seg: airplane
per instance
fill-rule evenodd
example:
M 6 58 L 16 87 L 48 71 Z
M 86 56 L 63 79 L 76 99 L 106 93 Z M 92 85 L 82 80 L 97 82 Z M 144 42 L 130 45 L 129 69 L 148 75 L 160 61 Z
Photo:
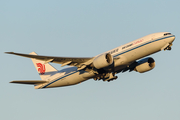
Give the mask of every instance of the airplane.
M 145 57 L 163 50 L 171 50 L 172 43 L 175 39 L 175 35 L 168 32 L 161 32 L 157 33 L 154 33 L 135 40 L 124 45 L 122 45 L 109 51 L 103 53 L 94 57 L 79 58 L 69 57 L 64 57 L 46 56 L 38 55 L 34 52 L 27 54 L 18 53 L 12 52 L 4 52 L 8 54 L 12 54 L 24 57 L 31 58 L 34 65 L 42 80 L 21 80 L 11 81 L 10 83 L 28 84 L 33 85 L 35 89 L 51 88 L 56 87 L 75 85 L 92 78 L 95 80 L 111 81 L 117 79 L 115 75 L 119 73 L 128 71 L 130 72 L 134 71 L 142 73 L 152 70 L 155 66 L 155 60 L 151 57 Z M 68 65 L 69 67 L 58 71 L 58 70 L 48 63 L 56 63 L 61 64 L 62 67 Z

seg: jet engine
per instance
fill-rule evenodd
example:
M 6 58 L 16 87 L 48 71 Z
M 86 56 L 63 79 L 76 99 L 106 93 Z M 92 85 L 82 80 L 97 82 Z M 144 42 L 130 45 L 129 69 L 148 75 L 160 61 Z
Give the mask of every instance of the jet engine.
M 145 58 L 137 62 L 137 64 L 134 70 L 140 73 L 143 73 L 153 69 L 155 66 L 155 62 L 153 58 L 149 57 L 147 58 Z
M 106 54 L 102 54 L 96 57 L 93 61 L 93 66 L 97 69 L 105 68 L 111 65 L 112 65 L 113 61 L 113 58 L 111 54 L 109 53 L 104 53 Z

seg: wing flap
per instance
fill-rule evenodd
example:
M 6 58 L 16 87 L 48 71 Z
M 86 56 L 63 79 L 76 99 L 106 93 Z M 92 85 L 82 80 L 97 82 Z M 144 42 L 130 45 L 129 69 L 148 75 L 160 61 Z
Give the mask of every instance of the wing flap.
M 32 85 L 39 84 L 47 83 L 49 81 L 37 80 L 23 80 L 19 81 L 11 81 L 10 83 L 24 84 L 28 84 Z

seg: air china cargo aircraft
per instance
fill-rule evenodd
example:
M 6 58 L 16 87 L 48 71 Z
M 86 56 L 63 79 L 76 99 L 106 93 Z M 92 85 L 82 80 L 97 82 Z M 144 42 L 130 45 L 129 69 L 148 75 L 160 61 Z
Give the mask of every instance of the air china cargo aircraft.
M 95 80 L 111 81 L 117 79 L 117 76 L 114 76 L 118 73 L 127 71 L 131 72 L 132 71 L 136 71 L 140 73 L 143 73 L 153 69 L 155 66 L 155 60 L 150 57 L 145 57 L 147 56 L 160 51 L 165 50 L 171 50 L 172 43 L 176 36 L 168 32 L 160 32 L 145 36 L 136 40 L 126 44 L 118 47 L 94 57 L 84 58 L 62 57 L 46 56 L 38 55 L 34 52 L 29 54 L 25 54 L 10 52 L 5 52 L 8 54 L 12 54 L 21 56 L 31 58 L 42 80 L 36 80 L 12 81 L 9 83 L 29 84 L 34 85 L 34 88 L 37 89 L 57 87 L 74 85 L 82 82 L 92 78 Z M 65 65 L 73 66 L 58 71 L 48 63 L 50 62 L 54 63 L 63 64 L 60 66 L 67 66 Z

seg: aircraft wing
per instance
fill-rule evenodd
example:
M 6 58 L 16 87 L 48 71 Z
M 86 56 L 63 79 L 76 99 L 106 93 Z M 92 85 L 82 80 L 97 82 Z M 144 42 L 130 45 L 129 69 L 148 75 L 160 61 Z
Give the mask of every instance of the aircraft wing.
M 18 53 L 10 52 L 6 52 L 4 53 L 11 54 L 12 54 L 24 57 L 33 58 L 45 61 L 45 63 L 51 62 L 54 63 L 62 64 L 61 66 L 69 65 L 72 66 L 80 67 L 82 64 L 83 63 L 91 64 L 89 63 L 92 63 L 88 60 L 92 60 L 93 56 L 92 58 L 82 58 L 66 57 L 62 57 L 46 56 L 36 55 L 26 54 Z

